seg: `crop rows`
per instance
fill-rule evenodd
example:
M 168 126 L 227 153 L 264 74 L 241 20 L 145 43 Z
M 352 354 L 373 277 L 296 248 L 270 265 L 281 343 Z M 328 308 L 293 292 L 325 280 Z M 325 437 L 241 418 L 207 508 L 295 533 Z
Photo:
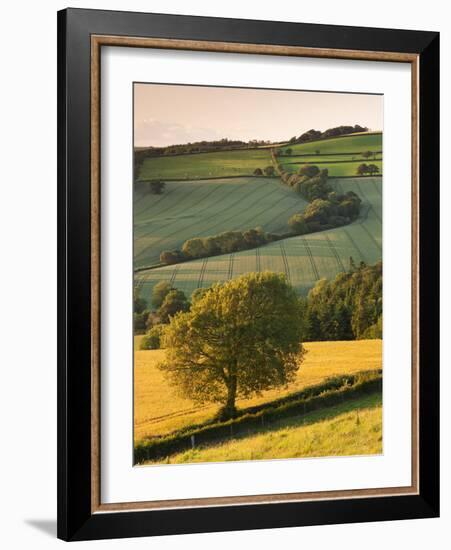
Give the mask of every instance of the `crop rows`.
M 189 295 L 198 287 L 206 287 L 216 282 L 223 281 L 247 272 L 258 271 L 269 271 L 285 273 L 287 277 L 300 294 L 306 294 L 319 278 L 333 278 L 338 273 L 349 268 L 351 256 L 356 264 L 361 261 L 372 263 L 382 259 L 382 178 L 365 177 L 333 180 L 338 191 L 354 190 L 363 200 L 361 215 L 358 220 L 348 226 L 308 235 L 289 238 L 263 246 L 258 249 L 223 255 L 209 258 L 207 262 L 202 259 L 140 272 L 136 274 L 136 280 L 144 298 L 149 299 L 153 285 L 162 280 L 166 280 Z
M 168 182 L 162 196 L 145 194 L 135 201 L 134 230 L 134 254 L 135 268 L 158 264 L 161 251 L 179 248 L 187 238 L 211 236 L 225 231 L 244 230 L 261 226 L 265 231 L 283 233 L 288 230 L 287 221 L 291 215 L 304 209 L 306 202 L 292 190 L 286 188 L 275 178 L 254 177 L 225 180 L 210 180 L 199 182 Z

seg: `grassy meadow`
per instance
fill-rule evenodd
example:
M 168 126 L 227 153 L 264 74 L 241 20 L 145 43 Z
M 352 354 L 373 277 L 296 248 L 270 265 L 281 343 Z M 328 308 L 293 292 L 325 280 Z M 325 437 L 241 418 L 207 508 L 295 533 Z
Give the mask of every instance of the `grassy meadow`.
M 141 336 L 135 336 L 134 393 L 134 438 L 136 443 L 144 438 L 166 434 L 187 426 L 205 421 L 214 416 L 218 407 L 214 405 L 196 406 L 190 401 L 179 396 L 175 392 L 168 384 L 163 375 L 157 368 L 157 364 L 164 358 L 164 350 L 154 350 L 142 351 L 138 349 Z M 382 361 L 382 340 L 360 340 L 341 342 L 312 342 L 304 344 L 307 353 L 295 380 L 289 387 L 266 391 L 262 396 L 236 402 L 239 407 L 247 407 L 261 404 L 320 383 L 332 376 L 380 369 Z
M 301 418 L 295 418 L 277 421 L 255 433 L 250 432 L 247 437 L 238 437 L 220 444 L 196 448 L 167 457 L 165 463 L 171 464 L 209 462 L 294 458 L 306 458 L 336 456 L 369 455 L 382 454 L 382 402 L 381 395 L 377 393 L 332 407 L 313 412 Z
M 270 148 L 259 148 L 257 149 L 250 149 L 223 151 L 148 158 L 144 162 L 140 175 L 140 179 L 159 178 L 166 180 L 189 180 L 194 179 L 239 176 L 251 176 L 256 168 L 262 169 L 271 164 Z
M 310 142 L 301 144 L 288 145 L 281 150 L 284 151 L 291 147 L 293 155 L 308 155 L 315 156 L 319 153 L 321 155 L 339 154 L 344 153 L 350 155 L 358 155 L 365 151 L 379 152 L 382 151 L 382 132 L 368 132 L 366 133 L 354 134 Z
M 340 137 L 308 143 L 291 145 L 280 149 L 284 155 L 279 158 L 282 167 L 289 172 L 296 172 L 304 164 L 315 164 L 321 169 L 328 169 L 330 177 L 344 177 L 356 176 L 358 166 L 363 163 L 375 164 L 382 174 L 382 133 L 367 133 Z M 374 155 L 367 159 L 361 154 L 370 150 Z M 286 149 L 291 149 L 291 155 L 286 155 Z
M 374 263 L 382 258 L 382 177 L 363 177 L 361 178 L 347 178 L 331 180 L 338 192 L 355 191 L 362 200 L 361 215 L 356 221 L 349 225 L 321 232 L 300 236 L 292 237 L 250 250 L 195 260 L 142 271 L 135 275 L 136 282 L 144 298 L 149 299 L 154 285 L 161 280 L 168 281 L 189 295 L 197 288 L 209 286 L 213 283 L 223 281 L 250 271 L 271 271 L 285 273 L 289 282 L 302 294 L 306 294 L 319 278 L 334 278 L 336 274 L 348 270 L 350 256 L 357 262 Z M 280 203 L 285 208 L 291 202 L 298 208 L 306 203 L 294 191 L 274 182 L 273 184 L 287 200 Z M 276 203 L 273 208 L 269 208 L 264 215 L 271 220 L 269 225 L 261 224 L 265 228 L 270 228 L 273 232 L 278 222 L 283 225 L 288 218 L 287 213 L 272 217 L 278 210 Z M 135 261 L 139 266 L 141 261 L 145 264 L 138 239 L 135 245 Z M 244 216 L 252 216 L 253 208 L 248 203 L 246 207 L 237 209 Z M 150 238 L 157 239 L 156 233 Z M 215 222 L 220 221 L 215 216 Z M 152 258 L 148 255 L 146 261 Z

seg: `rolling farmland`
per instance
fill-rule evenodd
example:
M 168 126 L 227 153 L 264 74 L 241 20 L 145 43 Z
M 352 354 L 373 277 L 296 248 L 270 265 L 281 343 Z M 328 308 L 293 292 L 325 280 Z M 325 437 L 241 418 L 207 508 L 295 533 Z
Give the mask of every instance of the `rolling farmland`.
M 147 158 L 144 162 L 140 172 L 140 180 L 145 180 L 151 178 L 160 178 L 166 180 L 188 180 L 206 178 L 238 176 L 251 176 L 256 168 L 262 169 L 271 164 L 270 148 L 266 147 L 256 149 L 234 150 L 160 157 Z
M 148 300 L 154 285 L 164 279 L 189 295 L 197 288 L 206 286 L 252 271 L 269 271 L 285 273 L 289 282 L 295 287 L 300 294 L 306 294 L 319 278 L 334 278 L 337 273 L 348 269 L 350 256 L 357 262 L 374 263 L 382 258 L 382 177 L 363 177 L 361 178 L 338 178 L 331 181 L 339 192 L 354 190 L 362 200 L 361 214 L 358 220 L 350 225 L 317 233 L 287 238 L 255 249 L 196 260 L 183 263 L 146 270 L 135 274 L 136 283 L 140 290 L 142 297 Z M 273 186 L 280 187 L 280 191 L 289 193 L 288 202 L 298 195 L 271 180 Z M 243 205 L 243 213 L 247 210 L 250 217 L 252 209 L 248 203 Z M 270 230 L 275 231 L 278 216 L 274 216 Z M 289 216 L 286 212 L 279 223 L 286 222 Z M 275 213 L 275 207 L 268 209 L 266 215 Z M 255 223 L 244 227 L 259 225 Z M 257 182 L 263 181 L 257 177 Z
M 320 155 L 329 154 L 340 154 L 345 153 L 349 155 L 354 155 L 365 151 L 380 152 L 382 149 L 382 133 L 378 132 L 373 133 L 355 134 L 311 142 L 307 143 L 290 145 L 282 149 L 284 152 L 287 147 L 292 149 L 292 155 L 307 155 L 316 156 L 319 150 Z
M 143 312 L 135 312 L 140 325 L 135 321 L 134 384 L 134 445 L 159 445 L 162 439 L 180 436 L 175 432 L 213 421 L 219 409 L 219 403 L 196 404 L 174 387 L 157 366 L 165 357 L 165 349 L 141 350 L 139 333 L 166 319 L 152 296 L 153 286 L 164 280 L 190 298 L 194 290 L 232 279 L 247 273 L 269 271 L 283 274 L 299 295 L 305 296 L 320 279 L 334 279 L 337 274 L 349 270 L 351 262 L 373 264 L 382 259 L 382 176 L 355 177 L 359 163 L 376 164 L 382 174 L 382 133 L 364 133 L 301 144 L 278 144 L 280 155 L 276 160 L 272 147 L 162 156 L 144 159 L 139 175 L 141 181 L 160 179 L 164 182 L 161 195 L 152 188 L 152 182 L 136 185 L 134 193 L 134 283 L 137 294 L 147 305 Z M 295 417 L 256 426 L 235 440 L 216 440 L 213 445 L 189 449 L 193 442 L 163 457 L 167 463 L 380 453 L 382 449 L 381 416 L 381 394 L 351 398 L 327 408 L 322 400 L 321 409 L 307 414 L 304 401 L 304 417 Z M 280 398 L 291 399 L 300 391 L 323 383 L 331 377 L 352 375 L 366 371 L 380 371 L 382 359 L 382 340 L 368 340 L 310 342 L 303 345 L 307 353 L 294 381 L 287 386 L 270 389 L 246 399 L 237 399 L 237 409 L 259 406 L 270 408 L 273 401 Z M 359 216 L 355 198 L 331 196 L 329 187 L 321 189 L 318 182 L 312 182 L 318 195 L 300 188 L 310 203 L 278 177 L 254 176 L 254 169 L 272 165 L 275 169 L 280 164 L 286 171 L 295 172 L 305 163 L 327 168 L 331 177 L 328 182 L 339 195 L 353 190 L 362 201 Z M 227 251 L 239 248 L 238 252 L 200 257 L 212 252 L 213 248 L 185 248 L 182 254 L 166 255 L 167 261 L 181 260 L 173 265 L 160 265 L 160 252 L 179 250 L 187 239 L 209 237 L 232 231 L 245 231 L 257 227 L 282 237 L 272 241 L 266 236 L 260 241 L 252 240 L 213 249 Z M 341 218 L 306 226 L 308 230 L 327 226 L 336 228 L 303 235 L 291 234 L 287 221 L 294 213 L 303 213 L 316 195 L 335 204 L 348 203 Z M 255 246 L 255 242 L 268 242 L 258 247 L 244 250 L 245 246 Z M 153 455 L 145 455 L 138 463 L 151 459 Z M 348 338 L 344 331 L 337 338 Z M 370 159 L 362 155 L 371 151 Z M 351 219 L 355 222 L 340 226 Z M 348 209 L 354 202 L 354 212 Z M 199 258 L 183 262 L 188 257 Z
M 281 165 L 287 172 L 295 172 L 304 164 L 315 164 L 321 169 L 327 168 L 331 177 L 347 177 L 356 175 L 357 167 L 363 163 L 371 163 L 376 165 L 382 174 L 382 133 L 366 133 L 339 137 L 308 143 L 291 145 L 281 148 L 282 155 L 279 159 Z M 363 157 L 362 152 L 371 151 L 374 155 L 367 159 Z M 291 149 L 291 154 L 286 156 L 287 148 Z
M 239 178 L 180 182 L 167 182 L 164 194 L 158 195 L 135 193 L 134 210 L 134 258 L 135 268 L 151 266 L 159 263 L 160 252 L 180 247 L 186 239 L 196 237 L 206 237 L 226 231 L 243 230 L 260 226 L 267 232 L 283 233 L 288 230 L 287 221 L 291 215 L 304 209 L 307 203 L 300 195 L 280 184 L 279 179 L 262 177 Z

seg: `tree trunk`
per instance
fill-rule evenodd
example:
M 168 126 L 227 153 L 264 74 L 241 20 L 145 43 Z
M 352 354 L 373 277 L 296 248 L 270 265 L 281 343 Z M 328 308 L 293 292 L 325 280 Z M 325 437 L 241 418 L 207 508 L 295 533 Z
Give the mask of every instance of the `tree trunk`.
M 225 408 L 230 411 L 233 412 L 235 411 L 235 405 L 237 385 L 236 375 L 232 375 L 229 381 L 228 388 L 227 400 L 226 403 Z
M 222 421 L 226 421 L 234 417 L 236 413 L 236 409 L 235 405 L 237 389 L 237 381 L 236 374 L 232 371 L 229 375 L 227 382 L 227 398 L 223 407 L 219 411 L 217 416 L 218 420 Z

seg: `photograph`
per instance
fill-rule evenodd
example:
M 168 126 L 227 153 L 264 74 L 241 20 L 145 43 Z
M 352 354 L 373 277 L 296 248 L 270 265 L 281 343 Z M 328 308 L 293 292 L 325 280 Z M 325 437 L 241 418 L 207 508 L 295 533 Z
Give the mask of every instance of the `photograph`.
M 134 466 L 372 455 L 383 454 L 382 397 L 382 286 L 383 95 L 321 91 L 242 88 L 134 82 L 133 87 L 133 210 Z

